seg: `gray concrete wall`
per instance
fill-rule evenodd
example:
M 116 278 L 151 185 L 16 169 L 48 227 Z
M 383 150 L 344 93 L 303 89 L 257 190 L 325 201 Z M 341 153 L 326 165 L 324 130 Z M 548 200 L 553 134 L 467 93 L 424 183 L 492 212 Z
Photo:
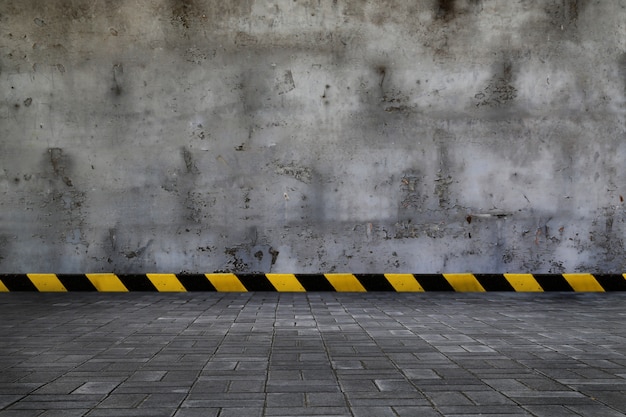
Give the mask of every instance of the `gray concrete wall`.
M 0 272 L 358 272 L 623 272 L 625 220 L 626 0 L 275 0 L 165 0 L 143 1 L 89 0 L 3 0 L 0 11 Z

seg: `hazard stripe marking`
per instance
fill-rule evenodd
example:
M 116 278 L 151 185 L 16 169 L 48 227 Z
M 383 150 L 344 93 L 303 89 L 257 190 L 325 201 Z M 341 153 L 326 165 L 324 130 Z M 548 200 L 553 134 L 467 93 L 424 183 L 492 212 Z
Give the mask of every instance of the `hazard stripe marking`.
M 148 278 L 154 286 L 159 292 L 186 292 L 186 288 L 185 288 L 174 274 L 147 274 Z
M 395 291 L 394 287 L 390 283 L 387 279 L 383 279 L 380 275 L 376 274 L 355 274 L 356 279 L 358 280 L 366 291 Z
M 28 277 L 39 292 L 67 292 L 67 290 L 59 280 L 55 274 L 28 274 Z
M 239 280 L 236 275 L 232 274 L 207 274 L 206 276 L 217 291 L 224 292 L 247 292 L 247 290 L 242 284 Z
M 424 288 L 420 285 L 412 274 L 385 274 L 385 277 L 393 287 L 395 291 L 400 292 L 424 292 Z
M 506 279 L 514 289 L 515 291 L 522 292 L 543 292 L 543 289 L 540 285 L 535 279 L 532 274 L 503 274 Z
M 281 274 L 277 273 L 259 274 L 212 273 L 206 274 L 169 274 L 165 273 L 131 274 L 96 273 L 78 274 L 34 273 L 30 274 L 0 274 L 0 292 L 30 291 L 35 292 L 73 292 L 77 291 L 104 292 L 126 292 L 130 291 L 171 292 L 201 291 L 214 292 L 246 292 L 250 291 L 287 292 L 323 291 L 342 292 L 378 292 L 382 291 L 415 292 L 447 291 L 466 292 L 504 291 L 529 292 L 559 291 L 568 292 L 593 292 L 626 291 L 626 274 L 596 274 L 582 273 L 560 274 L 475 274 L 468 273 L 448 274 L 359 274 L 339 273 L 317 274 Z
M 118 277 L 125 287 L 130 291 L 151 291 L 156 292 L 157 288 L 153 285 L 151 281 L 146 275 L 136 274 L 131 274 L 127 275 L 118 275 Z
M 626 291 L 626 275 L 612 274 L 594 274 L 595 278 L 602 287 L 607 291 Z
M 565 279 L 573 289 L 574 291 L 581 292 L 604 292 L 604 289 L 600 285 L 596 279 L 590 274 L 562 274 Z
M 553 291 L 566 292 L 573 291 L 573 289 L 562 275 L 539 274 L 535 274 L 534 277 L 537 281 L 544 291 Z
M 486 291 L 493 291 L 506 292 L 515 291 L 512 285 L 506 279 L 503 275 L 493 274 L 474 274 L 475 277 Z
M 420 275 L 416 276 L 418 282 L 425 291 L 454 291 L 454 289 L 446 279 L 442 275 L 438 274 L 428 274 L 424 275 Z
M 363 286 L 355 276 L 351 274 L 325 274 L 325 276 L 337 292 L 366 292 L 366 290 Z
M 177 277 L 186 290 L 190 292 L 197 292 L 204 291 L 213 292 L 217 291 L 213 285 L 209 280 L 206 275 L 198 274 L 190 274 L 188 275 L 178 275 Z
M 93 285 L 85 275 L 75 274 L 57 274 L 57 277 L 64 287 L 69 291 L 78 291 L 93 292 L 97 291 L 96 287 Z
M 277 291 L 284 292 L 305 292 L 306 290 L 298 280 L 295 275 L 291 274 L 266 274 L 267 279 L 268 279 Z
M 126 288 L 115 274 L 105 273 L 98 273 L 94 274 L 86 274 L 86 276 L 94 287 L 100 292 L 128 292 L 128 289 Z
M 446 279 L 454 289 L 455 291 L 460 292 L 485 292 L 485 290 L 482 286 L 474 276 L 473 274 L 443 274 Z
M 11 291 L 38 291 L 38 290 L 31 281 L 26 274 L 11 274 L 2 276 L 2 280 L 4 285 Z
M 307 291 L 314 292 L 318 292 L 325 291 L 334 292 L 335 288 L 333 287 L 325 276 L 321 274 L 305 274 L 303 275 L 296 275 L 296 277 L 305 289 Z
M 237 277 L 246 289 L 248 291 L 276 291 L 276 290 L 269 280 L 265 277 L 267 276 L 261 274 L 257 275 L 251 274 L 238 274 Z

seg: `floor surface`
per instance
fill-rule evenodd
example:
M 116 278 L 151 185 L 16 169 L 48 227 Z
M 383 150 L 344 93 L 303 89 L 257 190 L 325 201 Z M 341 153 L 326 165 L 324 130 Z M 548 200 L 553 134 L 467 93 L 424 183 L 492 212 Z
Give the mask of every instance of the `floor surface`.
M 178 417 L 333 416 L 368 417 L 429 416 L 626 416 L 626 294 L 551 293 L 547 294 L 513 293 L 460 294 L 448 293 L 405 294 L 389 293 L 294 293 L 253 293 L 195 293 L 65 294 L 13 293 L 0 295 L 0 417 L 35 416 L 174 416 Z

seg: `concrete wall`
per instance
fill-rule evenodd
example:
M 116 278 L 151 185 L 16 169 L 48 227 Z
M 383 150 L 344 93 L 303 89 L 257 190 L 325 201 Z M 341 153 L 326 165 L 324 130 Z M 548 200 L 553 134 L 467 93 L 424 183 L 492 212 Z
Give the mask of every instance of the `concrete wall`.
M 3 0 L 0 11 L 0 272 L 355 272 L 623 272 L 625 220 L 626 0 L 226 0 Z

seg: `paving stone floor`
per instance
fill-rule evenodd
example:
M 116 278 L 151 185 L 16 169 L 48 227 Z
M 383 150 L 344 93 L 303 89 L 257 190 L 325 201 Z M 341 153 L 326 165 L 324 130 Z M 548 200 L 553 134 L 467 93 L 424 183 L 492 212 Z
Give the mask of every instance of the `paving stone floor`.
M 0 417 L 45 416 L 251 417 L 282 416 L 420 417 L 441 416 L 588 416 L 609 417 L 626 415 L 626 293 L 601 294 L 443 293 L 409 294 L 383 293 L 350 294 L 324 293 L 288 294 L 269 293 L 105 294 L 68 293 L 64 294 L 11 293 L 0 296 Z

